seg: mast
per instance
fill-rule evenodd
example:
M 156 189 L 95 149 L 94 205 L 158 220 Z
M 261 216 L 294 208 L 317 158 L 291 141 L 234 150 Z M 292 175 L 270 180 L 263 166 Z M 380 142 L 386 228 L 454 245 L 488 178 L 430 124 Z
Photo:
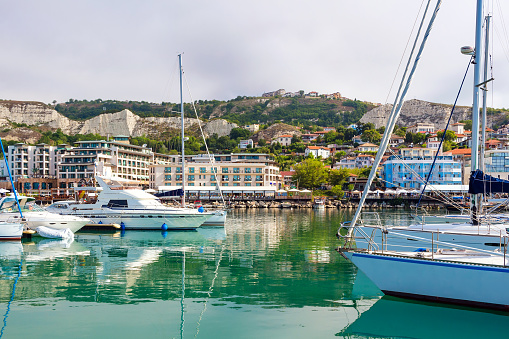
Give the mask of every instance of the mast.
M 411 62 L 411 58 L 414 52 L 421 29 L 425 19 L 428 8 L 428 5 L 426 8 L 407 64 L 407 68 L 403 75 L 400 87 L 396 96 L 391 113 L 388 119 L 388 123 L 385 130 L 375 159 L 357 209 L 350 223 L 350 227 L 348 231 L 348 236 L 352 236 L 354 228 L 362 210 L 362 208 L 373 180 L 376 175 L 377 169 L 388 146 L 390 137 L 400 113 L 406 95 L 411 83 L 414 74 L 417 67 L 428 38 L 437 14 L 440 8 L 442 1 L 438 0 L 436 6 L 428 24 L 428 26 L 422 40 L 418 51 L 402 92 L 401 91 L 407 72 Z
M 487 95 L 488 71 L 489 49 L 489 35 L 490 23 L 491 15 L 486 15 L 485 37 L 484 56 L 483 85 L 481 89 L 483 90 L 482 95 L 482 115 L 481 126 L 482 130 L 481 137 L 480 167 L 484 172 L 485 168 L 485 158 L 484 160 L 485 154 L 486 132 L 487 122 Z M 482 206 L 483 202 L 481 198 L 480 202 L 479 211 L 482 212 Z
M 479 169 L 479 115 L 480 111 L 479 106 L 479 86 L 481 77 L 482 43 L 482 26 L 484 17 L 483 16 L 483 0 L 477 0 L 476 17 L 475 49 L 474 62 L 474 72 L 473 95 L 472 118 L 472 137 L 471 160 L 471 171 L 473 172 Z M 480 197 L 478 194 L 474 194 L 471 201 L 472 217 L 473 224 L 478 224 L 477 215 L 480 204 Z
M 183 87 L 182 83 L 183 77 L 182 58 L 182 54 L 179 54 L 179 58 L 180 80 L 180 91 L 181 125 L 181 131 L 182 153 L 182 194 L 183 192 L 181 203 L 182 207 L 185 207 L 185 183 L 186 185 L 185 176 L 185 153 L 184 148 L 185 144 L 184 129 L 184 118 L 183 95 Z

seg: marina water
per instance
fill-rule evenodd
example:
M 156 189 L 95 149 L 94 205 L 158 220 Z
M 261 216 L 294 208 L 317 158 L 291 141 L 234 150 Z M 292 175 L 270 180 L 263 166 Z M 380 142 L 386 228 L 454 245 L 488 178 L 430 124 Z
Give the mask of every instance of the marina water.
M 508 314 L 409 301 L 385 296 L 352 264 L 340 256 L 334 249 L 338 244 L 335 234 L 340 222 L 351 218 L 351 213 L 334 209 L 312 210 L 249 209 L 231 211 L 225 228 L 210 228 L 184 232 L 133 231 L 104 233 L 78 232 L 74 242 L 39 239 L 0 243 L 1 278 L 0 315 L 3 319 L 0 335 L 4 338 L 197 338 L 330 338 L 335 337 L 356 338 L 399 337 L 424 338 L 471 338 L 503 336 L 509 325 Z M 389 223 L 409 220 L 409 213 L 399 210 L 382 213 L 382 219 Z

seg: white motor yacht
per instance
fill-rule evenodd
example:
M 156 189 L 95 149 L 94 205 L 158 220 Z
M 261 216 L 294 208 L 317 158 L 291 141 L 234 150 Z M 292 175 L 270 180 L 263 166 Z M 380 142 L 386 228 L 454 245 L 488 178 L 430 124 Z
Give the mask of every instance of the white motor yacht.
M 181 208 L 174 208 L 163 205 L 158 198 L 153 195 L 136 188 L 110 187 L 101 178 L 97 177 L 95 178 L 103 190 L 98 194 L 97 201 L 92 204 L 65 201 L 57 202 L 47 207 L 46 210 L 52 212 L 64 215 L 71 215 L 89 218 L 95 223 L 109 224 L 114 223 L 118 224 L 124 229 L 153 230 L 165 230 L 169 229 L 180 230 L 184 230 L 195 229 L 212 218 L 225 218 L 225 214 L 217 215 L 213 212 L 204 212 L 203 209 Z
M 86 224 L 90 223 L 90 220 L 82 217 L 66 215 L 61 215 L 44 210 L 36 204 L 34 198 L 25 196 L 18 196 L 19 203 L 23 214 L 23 218 L 21 218 L 18 208 L 16 205 L 16 200 L 13 194 L 0 199 L 0 223 L 4 222 L 17 224 L 21 222 L 25 223 L 28 228 L 35 230 L 40 226 L 43 226 L 59 230 L 70 229 L 74 234 Z

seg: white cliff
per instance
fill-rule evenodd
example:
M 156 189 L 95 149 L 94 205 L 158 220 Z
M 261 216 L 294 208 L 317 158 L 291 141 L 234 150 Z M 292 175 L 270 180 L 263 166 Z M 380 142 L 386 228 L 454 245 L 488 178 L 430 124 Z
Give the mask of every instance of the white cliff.
M 155 138 L 159 137 L 163 134 L 174 133 L 180 129 L 181 121 L 179 117 L 158 118 L 154 117 L 142 118 L 126 109 L 122 111 L 114 113 L 102 114 L 85 121 L 78 121 L 72 120 L 64 116 L 49 106 L 39 102 L 0 101 L 0 126 L 9 126 L 14 123 L 47 127 L 55 130 L 60 128 L 63 133 L 72 135 L 77 134 L 86 134 L 91 133 L 103 135 L 125 135 L 134 137 L 144 135 Z M 237 125 L 218 118 L 208 123 L 201 123 L 206 137 L 215 133 L 219 136 L 228 135 L 233 128 L 237 127 Z M 184 121 L 185 128 L 194 131 L 198 131 L 198 119 L 189 118 L 185 118 Z

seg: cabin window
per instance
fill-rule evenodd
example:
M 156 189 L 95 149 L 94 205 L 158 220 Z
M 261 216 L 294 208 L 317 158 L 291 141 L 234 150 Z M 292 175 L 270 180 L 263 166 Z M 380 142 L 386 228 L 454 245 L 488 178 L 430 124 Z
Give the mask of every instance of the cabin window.
M 127 200 L 110 200 L 108 204 L 107 203 L 107 207 L 111 208 L 114 207 L 118 207 L 127 208 L 128 206 Z

